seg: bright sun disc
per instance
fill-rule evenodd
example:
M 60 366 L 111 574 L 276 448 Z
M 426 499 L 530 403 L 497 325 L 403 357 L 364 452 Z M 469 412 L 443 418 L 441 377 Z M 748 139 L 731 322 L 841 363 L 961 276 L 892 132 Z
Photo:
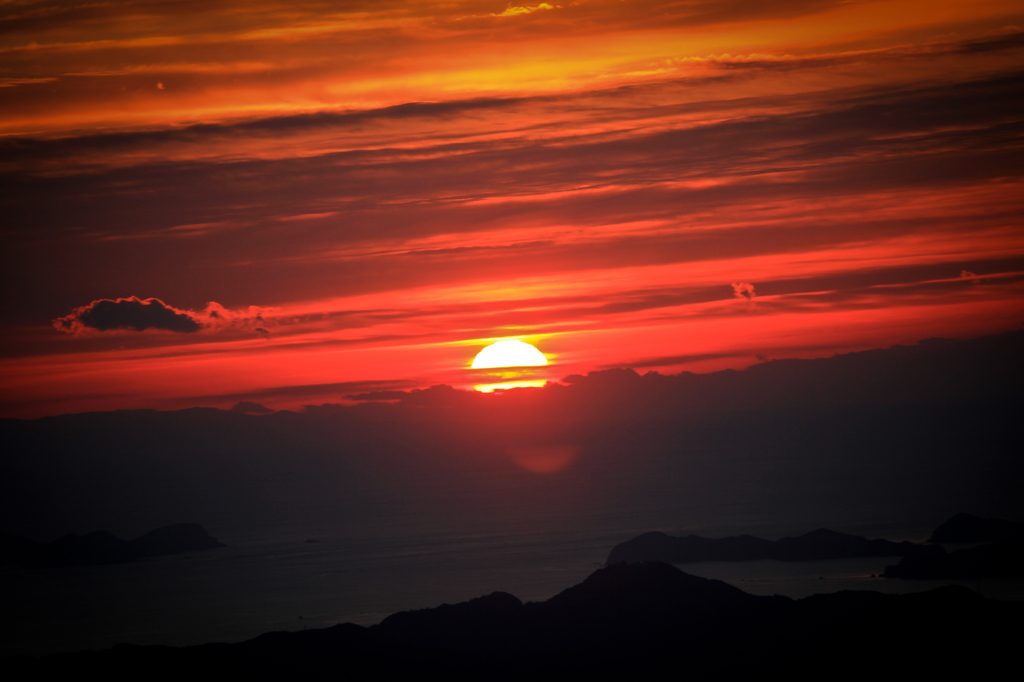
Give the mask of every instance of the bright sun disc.
M 493 343 L 479 352 L 472 363 L 472 368 L 486 368 L 532 366 L 542 366 L 547 364 L 547 358 L 533 346 L 524 342 L 516 340 L 504 340 Z

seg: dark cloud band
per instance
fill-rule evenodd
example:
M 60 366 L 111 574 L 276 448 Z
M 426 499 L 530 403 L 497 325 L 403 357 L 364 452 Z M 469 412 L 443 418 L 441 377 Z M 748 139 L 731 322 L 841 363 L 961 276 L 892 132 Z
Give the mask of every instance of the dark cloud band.
M 203 328 L 203 324 L 196 320 L 190 312 L 176 309 L 155 298 L 143 299 L 133 297 L 118 299 L 101 299 L 76 309 L 69 315 L 54 320 L 54 327 L 63 332 L 73 333 L 86 329 L 94 329 L 100 331 L 125 330 L 142 331 L 153 329 L 183 333 L 199 332 Z

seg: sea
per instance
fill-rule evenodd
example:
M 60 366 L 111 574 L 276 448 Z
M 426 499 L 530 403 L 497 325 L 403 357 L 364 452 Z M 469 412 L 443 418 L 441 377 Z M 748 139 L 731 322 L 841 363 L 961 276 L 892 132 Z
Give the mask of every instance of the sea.
M 245 537 L 223 548 L 114 565 L 35 569 L 8 566 L 0 570 L 4 633 L 0 641 L 0 655 L 35 655 L 108 648 L 119 643 L 183 646 L 211 642 L 238 642 L 272 631 L 323 628 L 347 622 L 371 626 L 394 612 L 460 602 L 497 591 L 508 592 L 525 601 L 542 601 L 581 581 L 601 566 L 613 546 L 652 528 L 599 529 L 502 532 L 389 533 L 380 529 L 353 536 L 324 534 L 314 537 Z M 898 562 L 897 557 L 799 562 L 761 561 L 692 563 L 679 566 L 684 572 L 726 582 L 752 594 L 799 597 L 852 589 L 897 594 L 924 591 L 956 582 L 996 600 L 1024 601 L 1024 580 L 940 581 L 891 580 L 879 577 L 886 565 Z M 889 528 L 886 534 L 868 536 L 924 541 L 932 528 Z M 660 530 L 679 535 L 695 532 L 713 538 L 735 533 L 734 526 Z M 761 534 L 775 540 L 784 533 Z

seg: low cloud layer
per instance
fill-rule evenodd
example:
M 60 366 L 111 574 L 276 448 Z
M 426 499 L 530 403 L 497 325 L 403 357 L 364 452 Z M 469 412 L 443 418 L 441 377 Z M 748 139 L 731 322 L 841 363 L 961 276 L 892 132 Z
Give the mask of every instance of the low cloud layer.
M 231 410 L 127 411 L 38 420 L 0 420 L 0 437 L 13 455 L 0 459 L 0 515 L 12 532 L 45 538 L 123 523 L 155 528 L 172 509 L 179 518 L 197 518 L 222 531 L 294 538 L 297 527 L 309 536 L 350 537 L 361 527 L 408 528 L 410 533 L 482 529 L 493 535 L 558 526 L 575 533 L 588 523 L 604 538 L 613 530 L 699 522 L 710 513 L 781 523 L 792 513 L 825 525 L 856 512 L 869 523 L 887 523 L 908 508 L 948 517 L 950 508 L 1021 508 L 1020 484 L 1024 463 L 1012 445 L 1021 442 L 1022 331 L 971 340 L 938 340 L 813 360 L 777 359 L 742 371 L 669 375 L 620 369 L 587 373 L 546 387 L 485 394 L 442 386 L 409 391 L 367 386 L 381 399 L 256 415 L 261 404 L 277 409 L 277 401 L 248 398 Z M 321 524 L 344 529 L 328 536 Z
M 270 414 L 275 411 L 255 402 L 247 401 L 243 401 L 234 405 L 231 411 L 246 414 Z

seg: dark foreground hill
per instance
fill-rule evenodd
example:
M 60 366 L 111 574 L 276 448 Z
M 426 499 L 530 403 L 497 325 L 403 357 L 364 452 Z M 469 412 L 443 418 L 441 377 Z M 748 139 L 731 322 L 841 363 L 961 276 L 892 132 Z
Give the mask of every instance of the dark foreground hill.
M 956 671 L 985 677 L 1016 657 L 1024 613 L 1021 605 L 990 601 L 963 587 L 948 587 L 921 594 L 898 596 L 867 592 L 841 592 L 798 600 L 750 595 L 722 582 L 695 577 L 663 563 L 617 564 L 598 570 L 583 582 L 544 602 L 524 604 L 511 594 L 495 593 L 463 603 L 395 614 L 369 629 L 348 623 L 323 630 L 272 633 L 238 644 L 212 644 L 182 648 L 120 645 L 108 651 L 6 659 L 2 665 L 35 673 L 64 672 L 142 676 L 209 673 L 246 674 L 262 678 L 303 675 L 332 676 L 399 674 L 442 674 L 454 678 L 598 677 L 649 675 L 725 679 L 751 674 L 780 673 L 789 677 L 950 673 Z
M 201 525 L 190 523 L 182 523 L 159 528 L 130 541 L 120 539 L 105 531 L 98 531 L 82 535 L 69 533 L 51 542 L 41 544 L 20 536 L 0 535 L 0 559 L 8 563 L 18 563 L 33 567 L 78 566 L 121 563 L 158 556 L 218 548 L 226 546 L 209 535 Z
M 880 539 L 869 540 L 863 537 L 824 529 L 819 529 L 797 537 L 785 537 L 775 542 L 748 535 L 714 539 L 697 536 L 674 537 L 657 531 L 646 533 L 613 547 L 606 562 L 609 565 L 622 562 L 658 561 L 676 564 L 710 561 L 735 561 L 769 559 L 785 561 L 798 561 L 863 557 L 906 556 L 915 546 L 912 542 L 896 542 Z

